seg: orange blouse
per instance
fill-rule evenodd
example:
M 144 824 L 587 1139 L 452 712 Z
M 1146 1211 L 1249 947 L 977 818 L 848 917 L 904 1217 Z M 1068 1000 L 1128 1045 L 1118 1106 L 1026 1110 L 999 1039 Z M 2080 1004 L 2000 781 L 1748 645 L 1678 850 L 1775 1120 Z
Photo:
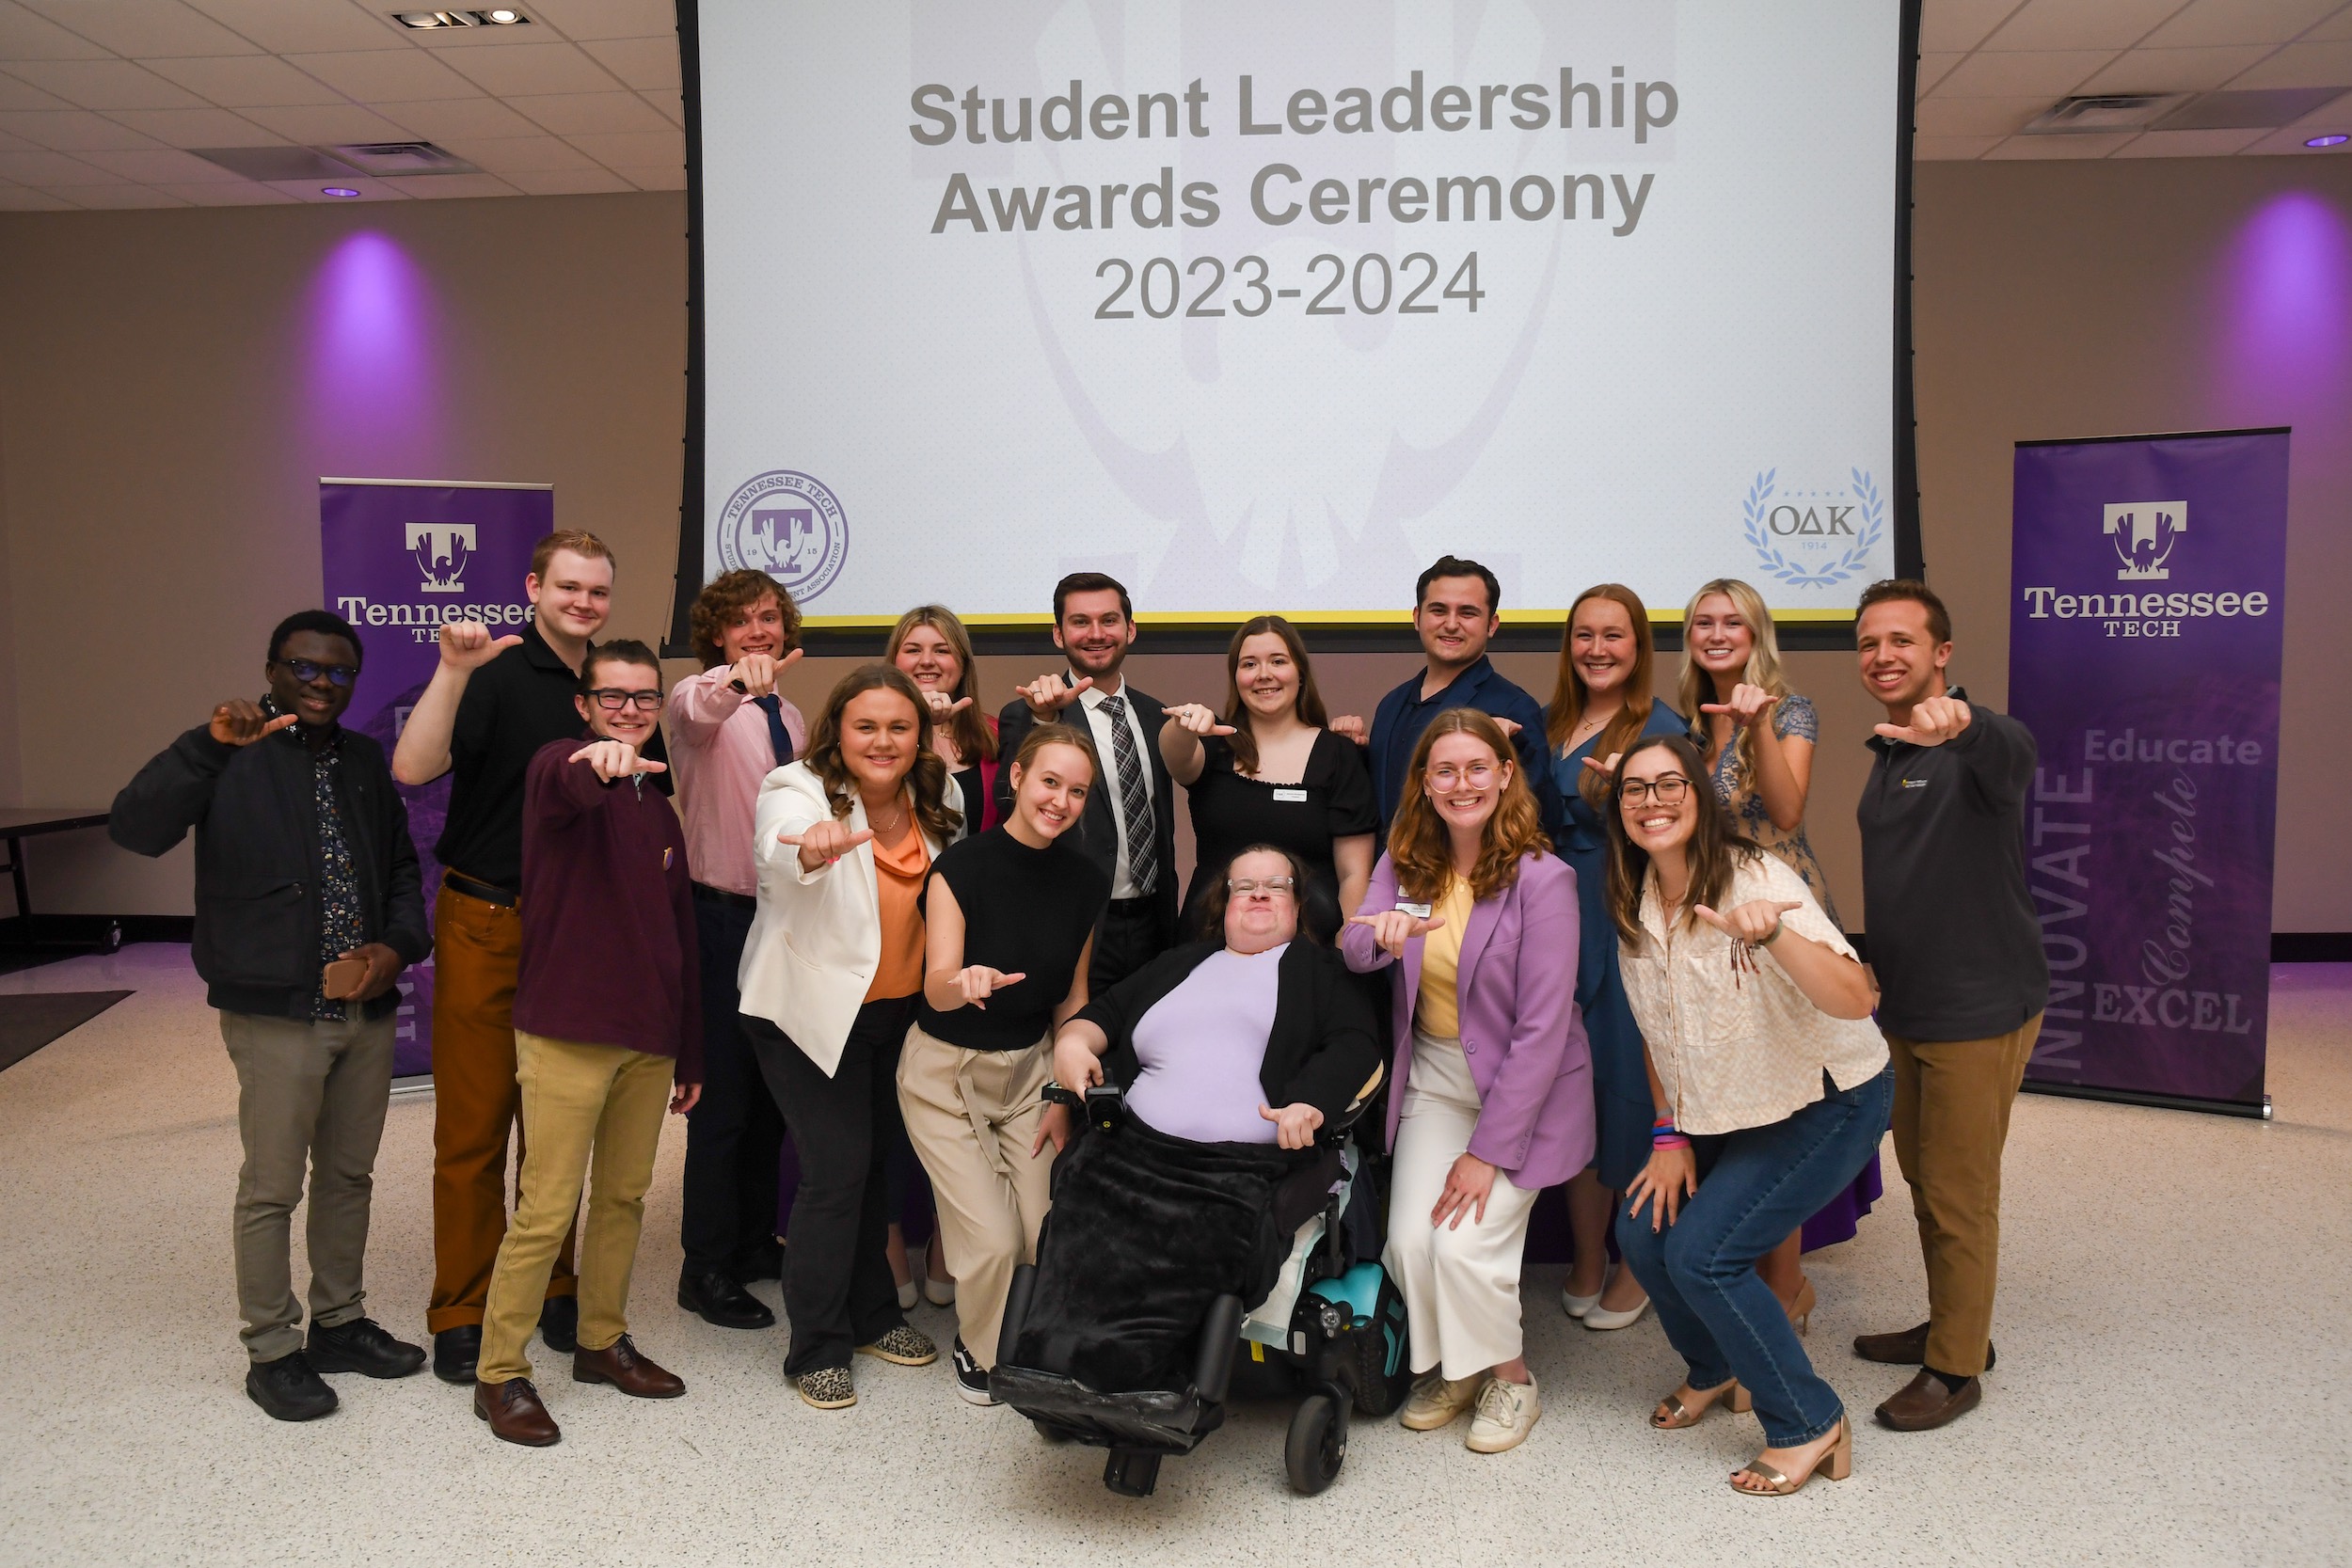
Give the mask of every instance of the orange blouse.
M 896 848 L 886 848 L 878 837 L 871 842 L 876 869 L 882 942 L 880 962 L 865 1000 L 871 1001 L 906 997 L 921 991 L 926 953 L 925 925 L 917 903 L 930 870 L 930 857 L 920 828 L 912 824 Z

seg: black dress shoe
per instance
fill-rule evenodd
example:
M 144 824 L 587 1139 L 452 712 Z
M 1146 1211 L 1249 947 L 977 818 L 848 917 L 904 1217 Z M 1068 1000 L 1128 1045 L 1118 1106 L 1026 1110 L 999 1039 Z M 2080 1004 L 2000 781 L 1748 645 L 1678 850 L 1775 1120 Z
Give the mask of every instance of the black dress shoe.
M 299 1350 L 274 1360 L 250 1365 L 246 1381 L 246 1394 L 266 1413 L 278 1420 L 292 1422 L 306 1421 L 326 1416 L 338 1408 L 339 1399 L 333 1390 L 321 1379 L 304 1353 Z
M 577 1350 L 579 1309 L 576 1296 L 565 1295 L 546 1298 L 538 1326 L 541 1338 L 549 1350 L 567 1354 Z
M 433 1359 L 435 1376 L 447 1383 L 470 1386 L 475 1382 L 483 1335 L 480 1324 L 468 1324 L 443 1330 L 434 1336 Z
M 312 1368 L 319 1372 L 357 1372 L 378 1379 L 395 1379 L 410 1375 L 423 1367 L 427 1355 L 421 1347 L 398 1340 L 373 1321 L 364 1317 L 333 1326 L 311 1323 L 306 1351 Z
M 714 1326 L 742 1329 L 758 1329 L 773 1326 L 774 1313 L 727 1274 L 716 1270 L 681 1275 L 677 1294 L 679 1307 L 696 1313 Z

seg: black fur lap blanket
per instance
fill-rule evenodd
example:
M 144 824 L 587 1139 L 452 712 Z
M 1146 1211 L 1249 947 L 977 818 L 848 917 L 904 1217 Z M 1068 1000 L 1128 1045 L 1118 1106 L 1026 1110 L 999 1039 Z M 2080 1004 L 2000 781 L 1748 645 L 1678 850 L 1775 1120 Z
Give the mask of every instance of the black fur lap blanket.
M 1057 1163 L 1052 1205 L 1040 1238 L 1037 1280 L 1011 1363 L 1069 1376 L 1102 1393 L 1182 1388 L 1187 1384 L 1200 1328 L 1214 1297 L 1230 1291 L 1251 1307 L 1271 1291 L 1298 1226 L 1316 1209 L 1338 1171 L 1336 1153 L 1314 1158 L 1267 1145 L 1190 1142 L 1158 1133 L 1130 1116 L 1115 1133 L 1087 1132 Z

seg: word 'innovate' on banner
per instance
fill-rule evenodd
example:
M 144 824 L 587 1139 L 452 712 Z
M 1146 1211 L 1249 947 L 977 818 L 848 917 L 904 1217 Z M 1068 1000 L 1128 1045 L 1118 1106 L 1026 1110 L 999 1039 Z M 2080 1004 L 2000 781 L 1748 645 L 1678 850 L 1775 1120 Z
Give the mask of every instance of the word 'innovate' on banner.
M 1313 178 L 1286 161 L 1260 166 L 1247 187 L 1250 210 L 1261 222 L 1279 228 L 1308 216 L 1320 225 L 1370 224 L 1377 213 L 1395 224 L 1545 218 L 1614 217 L 1612 234 L 1625 238 L 1637 229 L 1656 176 L 1586 173 Z M 1229 133 L 1245 136 L 1408 135 L 1510 128 L 1603 131 L 1602 84 L 1560 69 L 1556 103 L 1545 83 L 1425 86 L 1423 71 L 1377 96 L 1370 87 L 1297 88 L 1269 120 L 1261 123 L 1253 76 L 1239 76 Z M 1155 122 L 1163 138 L 1211 136 L 1212 93 L 1197 78 L 1181 92 L 1087 95 L 1082 79 L 1036 108 L 1028 96 L 1009 100 L 932 82 L 914 89 L 910 135 L 923 146 L 1079 140 L 1152 137 Z M 1053 227 L 1066 230 L 1133 228 L 1211 227 L 1222 215 L 1217 184 L 1204 180 L 1177 184 L 1173 166 L 1161 166 L 1156 178 L 1134 183 L 977 187 L 961 169 L 949 173 L 930 232 L 943 233 L 954 223 L 985 232 L 1039 230 L 1050 208 Z M 1627 82 L 1624 66 L 1615 66 L 1609 81 L 1607 132 L 1628 132 L 1638 145 L 1677 118 L 1679 95 L 1667 80 Z

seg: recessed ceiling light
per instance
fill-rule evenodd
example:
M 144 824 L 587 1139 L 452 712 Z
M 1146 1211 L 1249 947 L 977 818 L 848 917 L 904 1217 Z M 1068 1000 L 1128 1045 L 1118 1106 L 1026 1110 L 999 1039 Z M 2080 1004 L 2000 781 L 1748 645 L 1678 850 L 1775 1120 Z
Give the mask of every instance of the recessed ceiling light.
M 476 16 L 485 23 L 495 25 L 527 24 L 530 19 L 518 10 L 508 8 L 497 8 L 475 12 Z
M 474 24 L 472 18 L 466 13 L 456 11 L 428 10 L 392 13 L 393 19 L 403 26 L 415 29 L 469 26 Z
M 332 198 L 358 198 L 361 194 L 359 190 L 346 186 L 322 186 L 322 194 Z
M 2352 140 L 2352 135 L 2342 133 L 2328 133 L 2308 138 L 2304 144 L 2307 148 L 2323 149 L 2340 146 Z

